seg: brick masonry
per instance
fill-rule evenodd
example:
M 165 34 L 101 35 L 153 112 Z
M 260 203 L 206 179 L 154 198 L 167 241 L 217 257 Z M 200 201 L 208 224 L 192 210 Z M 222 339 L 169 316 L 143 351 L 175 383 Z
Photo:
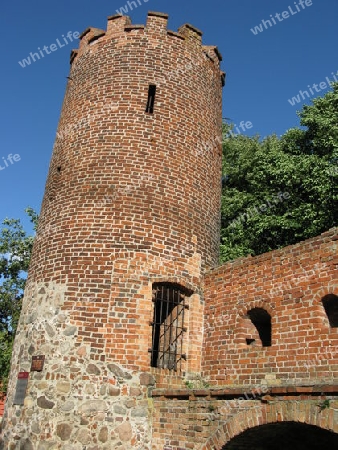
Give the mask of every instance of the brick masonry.
M 205 279 L 205 337 L 203 349 L 202 368 L 203 377 L 214 385 L 240 385 L 266 383 L 270 385 L 293 384 L 335 383 L 338 377 L 338 327 L 331 327 L 321 300 L 329 294 L 337 294 L 338 288 L 337 263 L 338 247 L 338 236 L 337 229 L 333 229 L 316 238 L 253 258 L 249 257 L 231 262 L 209 272 Z M 253 325 L 246 315 L 254 308 L 262 308 L 270 314 L 272 330 L 271 346 L 263 347 L 259 337 L 251 333 L 257 329 L 248 329 L 248 325 Z M 247 345 L 246 338 L 256 338 L 255 345 Z
M 5 398 L 0 398 L 0 422 L 2 417 L 3 416 L 4 410 Z
M 291 395 L 286 396 L 281 393 L 275 396 L 267 395 L 260 399 L 254 400 L 247 399 L 242 395 L 231 395 L 228 389 L 227 394 L 228 399 L 224 401 L 220 392 L 209 393 L 191 390 L 185 399 L 182 390 L 179 397 L 177 392 L 169 392 L 155 399 L 155 404 L 153 424 L 153 448 L 167 450 L 221 450 L 237 436 L 241 436 L 243 432 L 267 425 L 286 423 L 285 432 L 288 433 L 287 425 L 291 423 L 308 425 L 306 432 L 314 432 L 314 439 L 319 438 L 315 433 L 323 430 L 327 432 L 331 443 L 338 444 L 338 422 L 337 418 L 338 396 L 337 388 L 334 393 L 330 392 L 307 395 L 303 392 L 295 392 Z M 270 447 L 262 447 L 259 428 L 256 435 L 251 435 L 250 440 L 244 441 L 244 446 L 232 447 L 241 450 L 273 448 L 277 443 L 272 432 L 270 436 Z M 319 406 L 325 398 L 330 398 L 330 407 L 322 410 Z M 277 448 L 295 448 L 286 446 Z
M 337 252 L 338 248 L 338 229 L 334 228 L 319 236 L 289 247 L 255 257 L 249 257 L 230 262 L 208 272 L 204 278 L 205 286 L 204 333 L 201 378 L 188 384 L 190 389 L 156 389 L 152 392 L 154 401 L 153 440 L 154 448 L 169 450 L 193 449 L 197 450 L 220 450 L 236 436 L 247 430 L 259 426 L 284 422 L 302 423 L 326 430 L 331 443 L 338 444 L 338 327 L 332 327 L 322 303 L 323 298 L 332 295 L 338 300 Z M 272 333 L 271 346 L 263 347 L 256 329 L 248 318 L 248 312 L 254 308 L 263 308 L 271 314 Z M 252 437 L 242 446 L 230 447 L 241 449 L 262 448 L 257 431 L 256 442 Z M 256 345 L 247 345 L 246 338 L 256 338 Z M 314 441 L 320 438 L 314 428 Z
M 279 422 L 300 422 L 338 433 L 337 377 L 338 328 L 331 326 L 321 301 L 324 296 L 337 296 L 337 228 L 314 239 L 254 258 L 249 257 L 218 266 L 220 224 L 222 89 L 224 75 L 220 69 L 221 56 L 216 47 L 202 45 L 201 32 L 189 24 L 182 26 L 177 33 L 167 30 L 167 14 L 150 12 L 146 25 L 132 25 L 127 16 L 111 16 L 106 31 L 90 27 L 80 36 L 80 48 L 71 52 L 71 69 L 48 176 L 12 361 L 11 376 L 1 434 L 0 448 L 12 450 L 82 450 L 139 449 L 180 450 L 187 449 L 220 450 L 235 436 L 256 426 Z M 192 292 L 185 315 L 184 352 L 187 357 L 180 372 L 151 367 L 149 349 L 152 345 L 152 326 L 153 314 L 152 285 L 159 282 L 174 282 Z M 260 332 L 250 318 L 252 309 L 264 310 L 271 319 L 271 346 L 263 346 Z M 18 372 L 29 372 L 29 382 L 23 406 L 13 404 Z M 154 114 L 145 112 L 149 85 L 157 85 Z M 31 371 L 32 356 L 46 356 L 43 371 Z
M 158 387 L 182 385 L 182 374 L 173 374 L 167 369 L 151 368 L 149 349 L 152 345 L 152 322 L 153 316 L 152 283 L 163 281 L 177 283 L 193 291 L 185 318 L 186 322 L 183 373 L 201 373 L 203 310 L 202 278 L 207 269 L 217 264 L 219 252 L 222 138 L 222 88 L 224 76 L 220 69 L 221 56 L 216 47 L 203 45 L 200 31 L 191 25 L 183 25 L 178 32 L 167 31 L 167 14 L 150 12 L 146 25 L 132 25 L 128 16 L 108 17 L 107 31 L 90 27 L 81 34 L 79 49 L 71 52 L 71 68 L 51 161 L 13 355 L 8 397 L 2 430 L 5 448 L 81 450 L 151 448 L 151 410 L 148 394 L 156 381 Z M 30 372 L 24 407 L 13 404 L 18 372 Z M 149 85 L 157 85 L 153 115 L 146 112 Z M 32 356 L 46 355 L 43 372 L 31 372 Z

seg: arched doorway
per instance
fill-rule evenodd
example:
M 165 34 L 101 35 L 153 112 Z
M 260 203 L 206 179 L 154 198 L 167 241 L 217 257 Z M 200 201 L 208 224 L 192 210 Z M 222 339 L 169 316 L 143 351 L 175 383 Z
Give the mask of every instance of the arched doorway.
M 338 434 L 323 429 L 316 426 L 293 422 L 280 422 L 267 424 L 248 429 L 235 437 L 222 447 L 222 450 L 314 450 L 320 450 L 328 448 L 338 448 Z

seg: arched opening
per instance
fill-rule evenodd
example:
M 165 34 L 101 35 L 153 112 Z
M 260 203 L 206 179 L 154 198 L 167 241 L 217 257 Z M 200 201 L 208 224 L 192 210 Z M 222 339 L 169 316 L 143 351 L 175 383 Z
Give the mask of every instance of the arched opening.
M 252 323 L 256 328 L 260 338 L 263 347 L 271 346 L 271 317 L 269 313 L 265 309 L 261 308 L 252 308 L 247 314 Z M 247 345 L 253 344 L 247 338 Z
M 223 445 L 222 450 L 313 450 L 319 450 L 333 448 L 338 448 L 338 434 L 323 429 L 316 426 L 293 422 L 282 422 L 258 426 L 247 430 L 235 437 L 224 446 Z
M 322 298 L 322 303 L 329 321 L 331 327 L 338 327 L 338 296 L 334 294 L 328 294 Z

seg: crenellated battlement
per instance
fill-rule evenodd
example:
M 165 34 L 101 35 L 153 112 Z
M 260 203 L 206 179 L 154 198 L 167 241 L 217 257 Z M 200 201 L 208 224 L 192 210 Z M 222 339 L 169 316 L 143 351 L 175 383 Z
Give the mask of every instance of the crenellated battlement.
M 104 36 L 105 36 L 106 32 L 104 30 L 96 28 L 89 27 L 81 33 L 79 37 L 80 41 L 80 50 L 84 47 L 88 45 L 95 40 L 96 40 Z
M 180 27 L 178 31 L 182 35 L 188 40 L 189 40 L 193 42 L 201 44 L 202 42 L 202 31 L 201 31 L 195 27 L 190 24 L 187 23 Z
M 72 50 L 70 60 L 71 64 L 80 56 L 95 44 L 99 42 L 103 44 L 112 38 L 123 42 L 128 36 L 135 35 L 142 37 L 146 36 L 149 41 L 159 40 L 164 41 L 168 38 L 168 45 L 172 44 L 173 38 L 193 51 L 198 52 L 199 50 L 203 54 L 219 68 L 222 57 L 216 46 L 208 46 L 202 45 L 202 31 L 188 23 L 181 26 L 177 32 L 173 31 L 167 29 L 168 21 L 168 14 L 159 12 L 149 11 L 147 18 L 146 25 L 142 24 L 132 24 L 130 16 L 118 15 L 109 16 L 106 31 L 101 29 L 90 27 L 85 30 L 80 36 L 80 44 L 78 50 Z M 222 81 L 224 81 L 224 75 L 221 73 Z

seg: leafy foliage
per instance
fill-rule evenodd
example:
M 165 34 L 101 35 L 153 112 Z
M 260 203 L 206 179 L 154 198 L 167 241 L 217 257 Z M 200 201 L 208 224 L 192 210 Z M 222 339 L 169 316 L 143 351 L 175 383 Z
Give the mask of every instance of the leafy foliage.
M 10 361 L 13 343 L 18 321 L 19 319 L 24 288 L 26 280 L 26 274 L 28 269 L 34 237 L 27 235 L 18 219 L 10 219 L 6 218 L 3 222 L 3 227 L 0 232 L 0 384 L 1 390 L 6 390 L 7 382 L 10 366 Z M 36 230 L 38 216 L 33 209 L 27 207 L 26 211 L 29 216 Z
M 229 125 L 224 125 L 224 133 L 227 137 L 223 144 L 225 184 L 222 200 L 222 233 L 221 256 L 223 262 L 251 254 L 256 255 L 292 244 L 319 234 L 337 224 L 338 212 L 338 90 L 338 83 L 334 83 L 332 90 L 323 97 L 313 100 L 312 105 L 305 106 L 299 113 L 301 125 L 308 129 L 294 128 L 288 131 L 279 139 L 275 134 L 260 141 L 259 136 L 251 138 L 243 135 L 234 136 L 228 135 Z

